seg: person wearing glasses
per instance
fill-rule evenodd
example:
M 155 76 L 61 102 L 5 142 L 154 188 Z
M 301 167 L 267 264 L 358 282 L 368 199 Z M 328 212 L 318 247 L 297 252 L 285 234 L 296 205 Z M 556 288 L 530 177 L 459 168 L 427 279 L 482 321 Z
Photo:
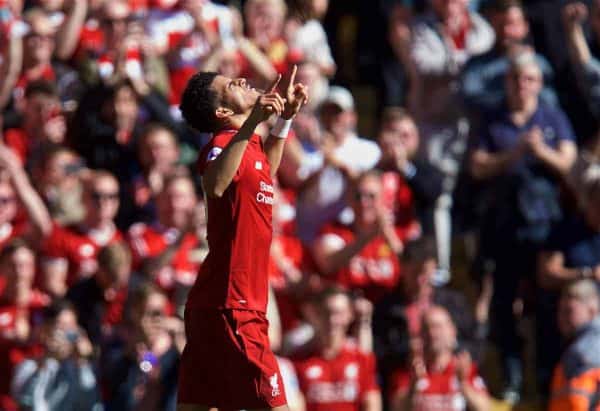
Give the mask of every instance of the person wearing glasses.
M 353 290 L 357 289 L 362 291 L 368 299 L 374 302 L 395 287 L 400 277 L 400 268 L 397 256 L 403 251 L 405 241 L 412 236 L 419 235 L 418 225 L 396 226 L 393 213 L 384 207 L 382 194 L 383 188 L 381 174 L 376 171 L 369 171 L 360 177 L 351 193 L 352 197 L 350 201 L 354 215 L 354 221 L 350 226 L 337 222 L 325 227 L 315 242 L 312 251 L 319 271 L 333 282 Z
M 110 173 L 106 171 L 94 171 L 84 183 L 83 196 L 83 202 L 85 210 L 85 217 L 79 224 L 68 227 L 60 227 L 55 223 L 44 241 L 42 267 L 47 291 L 56 296 L 63 296 L 68 288 L 79 281 L 94 275 L 98 267 L 97 256 L 101 248 L 109 244 L 122 240 L 123 236 L 113 221 L 119 208 L 119 184 L 116 178 Z

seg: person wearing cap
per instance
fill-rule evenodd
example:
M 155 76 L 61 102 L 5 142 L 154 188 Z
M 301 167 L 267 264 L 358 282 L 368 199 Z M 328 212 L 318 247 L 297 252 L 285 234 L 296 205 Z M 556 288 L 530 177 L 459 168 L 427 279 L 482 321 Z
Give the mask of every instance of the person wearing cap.
M 320 152 L 309 168 L 302 169 L 306 183 L 305 189 L 299 194 L 298 205 L 298 219 L 299 235 L 302 240 L 307 243 L 313 240 L 323 225 L 334 220 L 339 216 L 347 223 L 352 222 L 352 214 L 348 211 L 344 211 L 346 207 L 345 194 L 350 182 L 354 181 L 360 174 L 375 167 L 381 156 L 381 151 L 375 142 L 359 137 L 356 133 L 357 116 L 352 95 L 347 89 L 337 86 L 332 86 L 319 109 L 320 120 L 323 131 L 320 143 Z
M 543 83 L 542 73 L 533 52 L 520 52 L 511 57 L 510 68 L 506 77 L 506 100 L 501 106 L 484 116 L 476 145 L 470 157 L 470 172 L 475 179 L 488 182 L 490 189 L 483 205 L 484 213 L 480 237 L 480 254 L 494 263 L 494 294 L 492 304 L 495 338 L 503 357 L 507 385 L 506 398 L 516 400 L 522 381 L 521 351 L 512 304 L 518 297 L 518 289 L 529 281 L 535 272 L 536 253 L 547 238 L 552 223 L 560 219 L 562 212 L 559 200 L 559 186 L 564 180 L 576 157 L 577 151 L 574 134 L 567 116 L 558 108 L 552 108 L 539 99 Z

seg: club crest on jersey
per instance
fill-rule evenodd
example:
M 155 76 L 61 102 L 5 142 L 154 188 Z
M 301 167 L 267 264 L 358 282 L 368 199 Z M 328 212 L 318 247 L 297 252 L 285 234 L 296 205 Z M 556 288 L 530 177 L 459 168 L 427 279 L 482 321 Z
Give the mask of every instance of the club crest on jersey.
M 269 378 L 269 382 L 272 389 L 272 397 L 275 397 L 280 395 L 280 389 L 278 379 L 278 374 L 276 373 Z
M 255 169 L 257 170 L 261 170 L 263 169 L 263 165 L 261 161 L 256 161 L 255 164 Z
M 223 151 L 222 148 L 218 147 L 213 147 L 209 152 L 207 156 L 207 160 L 210 161 L 211 161 L 217 158 L 219 154 Z

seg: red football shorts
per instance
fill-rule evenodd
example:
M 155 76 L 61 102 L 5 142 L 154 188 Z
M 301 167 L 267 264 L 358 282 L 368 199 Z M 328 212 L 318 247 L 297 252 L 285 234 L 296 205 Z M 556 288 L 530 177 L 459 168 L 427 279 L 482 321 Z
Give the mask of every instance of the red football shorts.
M 268 338 L 268 322 L 264 313 L 244 310 L 202 310 L 186 309 L 185 322 L 187 342 L 181 357 L 179 375 L 178 404 L 194 404 L 228 410 L 272 408 L 287 404 L 284 387 L 275 357 L 270 348 Z

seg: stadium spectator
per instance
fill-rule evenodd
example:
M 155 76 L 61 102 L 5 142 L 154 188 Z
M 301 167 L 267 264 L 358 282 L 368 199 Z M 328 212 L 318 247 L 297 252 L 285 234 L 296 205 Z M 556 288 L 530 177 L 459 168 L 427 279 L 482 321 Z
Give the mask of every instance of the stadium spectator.
M 328 1 L 316 0 L 297 0 L 293 2 L 285 28 L 286 36 L 291 47 L 298 50 L 302 53 L 303 60 L 315 64 L 321 73 L 327 77 L 331 77 L 335 74 L 336 66 L 327 40 L 327 36 L 320 21 L 322 20 L 327 12 L 328 5 Z
M 393 211 L 398 222 L 408 222 L 416 215 L 421 226 L 422 232 L 427 235 L 434 234 L 434 211 L 436 202 L 442 191 L 442 181 L 443 175 L 425 159 L 419 156 L 420 137 L 418 128 L 412 117 L 406 112 L 399 108 L 389 107 L 383 111 L 381 122 L 381 128 L 378 138 L 378 142 L 382 152 L 382 157 L 377 167 L 383 171 L 382 179 L 385 205 Z
M 435 244 L 431 238 L 425 237 L 407 243 L 401 259 L 402 269 L 402 277 L 397 287 L 375 305 L 373 328 L 375 343 L 375 351 L 379 361 L 382 375 L 387 376 L 391 370 L 408 365 L 411 344 L 420 337 L 422 316 L 430 307 L 439 306 L 448 311 L 455 325 L 459 346 L 469 351 L 476 361 L 482 360 L 487 325 L 486 318 L 475 313 L 461 293 L 446 287 L 434 287 L 432 284 L 437 265 Z M 489 305 L 484 294 L 480 298 L 480 304 Z
M 552 370 L 559 359 L 561 352 L 560 336 L 555 314 L 559 299 L 559 290 L 569 283 L 579 278 L 589 278 L 600 282 L 600 177 L 590 178 L 585 182 L 578 193 L 581 198 L 577 203 L 581 207 L 565 214 L 561 221 L 553 227 L 546 244 L 544 244 L 538 260 L 538 283 L 539 287 L 536 300 L 537 304 L 536 308 L 538 320 L 536 326 L 538 346 L 537 344 L 538 381 L 541 385 L 542 392 L 547 391 L 550 382 Z
M 5 15 L 3 23 L 0 26 L 0 39 L 5 46 L 0 51 L 0 109 L 3 110 L 11 99 L 14 87 L 19 78 L 22 65 L 23 53 L 23 43 L 21 38 L 24 33 L 24 26 L 20 19 L 14 15 L 10 8 L 6 7 L 4 10 Z
M 374 170 L 364 174 L 357 179 L 356 186 L 350 193 L 354 219 L 352 224 L 333 223 L 325 227 L 313 245 L 312 252 L 317 268 L 326 277 L 330 277 L 333 282 L 353 290 L 361 290 L 368 299 L 376 301 L 396 286 L 400 277 L 400 267 L 397 256 L 403 252 L 405 242 L 419 234 L 419 227 L 415 220 L 405 221 L 403 225 L 397 224 L 391 211 L 383 206 L 383 186 L 380 174 Z
M 316 299 L 316 332 L 313 342 L 292 357 L 299 380 L 300 387 L 305 397 L 307 411 L 344 410 L 378 411 L 382 409 L 381 395 L 376 380 L 375 358 L 372 353 L 363 351 L 346 335 L 353 320 L 352 302 L 348 294 L 336 288 L 328 288 L 320 293 Z M 370 316 L 360 319 L 370 325 Z
M 507 396 L 513 397 L 520 389 L 522 376 L 519 346 L 511 304 L 506 301 L 515 301 L 519 287 L 535 273 L 535 255 L 548 236 L 551 224 L 561 218 L 561 210 L 558 194 L 559 184 L 574 162 L 577 151 L 570 123 L 562 111 L 548 106 L 538 99 L 542 84 L 542 73 L 533 54 L 526 52 L 513 57 L 507 77 L 507 101 L 484 118 L 477 145 L 471 157 L 470 171 L 475 178 L 490 181 L 491 192 L 481 235 L 481 253 L 495 263 L 492 309 L 495 337 L 503 354 L 506 381 L 508 385 Z
M 21 239 L 14 239 L 0 251 L 0 314 L 0 407 L 10 411 L 17 410 L 16 405 L 10 394 L 10 386 L 14 368 L 26 356 L 31 353 L 32 329 L 40 324 L 43 310 L 51 301 L 48 296 L 34 287 L 36 259 L 33 248 Z
M 469 109 L 479 114 L 483 111 L 492 110 L 504 100 L 505 96 L 504 82 L 506 73 L 509 67 L 509 55 L 519 50 L 528 48 L 529 24 L 523 7 L 520 0 L 497 0 L 492 6 L 491 24 L 495 33 L 495 42 L 493 47 L 487 52 L 469 59 L 464 67 L 461 80 L 461 89 L 465 102 Z M 548 61 L 540 54 L 536 52 L 535 56 L 544 78 L 543 88 L 540 94 L 540 99 L 545 103 L 552 106 L 558 106 L 558 98 L 553 88 L 553 70 Z
M 82 280 L 68 290 L 66 297 L 73 305 L 78 316 L 79 322 L 93 343 L 98 345 L 111 336 L 116 326 L 122 322 L 130 279 L 131 263 L 131 256 L 128 248 L 124 243 L 116 242 L 107 245 L 98 252 L 98 268 L 96 273 L 91 277 Z
M 179 356 L 185 342 L 183 331 L 183 322 L 179 319 L 168 315 L 168 299 L 163 293 L 150 283 L 144 283 L 130 293 L 127 304 L 128 312 L 123 321 L 120 335 L 103 347 L 101 373 L 105 396 L 105 410 L 110 411 L 146 409 L 151 410 L 158 409 L 168 411 L 176 411 L 176 393 Z
M 149 279 L 155 281 L 160 288 L 168 293 L 175 303 L 179 306 L 184 304 L 185 293 L 193 283 L 196 277 L 201 261 L 195 258 L 194 250 L 200 243 L 195 231 L 197 220 L 195 214 L 198 202 L 193 183 L 187 175 L 176 175 L 165 181 L 161 191 L 157 198 L 157 210 L 158 218 L 155 224 L 138 223 L 129 228 L 128 239 L 132 252 L 134 269 Z
M 558 311 L 558 322 L 561 333 L 568 344 L 554 373 L 552 384 L 552 390 L 548 410 L 553 411 L 570 411 L 583 410 L 595 407 L 597 403 L 596 392 L 596 387 L 598 383 L 598 369 L 600 365 L 596 356 L 599 339 L 599 329 L 600 325 L 598 317 L 600 310 L 600 300 L 597 289 L 597 285 L 589 279 L 580 279 L 566 285 L 562 291 Z
M 44 240 L 43 253 L 43 274 L 46 287 L 50 293 L 56 296 L 64 296 L 68 288 L 84 279 L 94 275 L 98 267 L 97 257 L 100 249 L 104 246 L 122 240 L 123 236 L 114 223 L 115 218 L 119 205 L 119 185 L 116 179 L 111 173 L 104 171 L 94 171 L 84 183 L 83 200 L 85 211 L 85 218 L 78 224 L 68 227 L 61 227 L 54 223 L 52 228 Z
M 14 150 L 23 164 L 33 164 L 40 160 L 42 153 L 52 144 L 61 144 L 65 139 L 67 129 L 66 121 L 55 85 L 49 81 L 43 80 L 29 83 L 24 91 L 23 112 L 22 126 L 6 130 L 4 139 L 7 146 Z
M 269 81 L 263 83 L 257 82 L 257 87 L 267 87 L 275 78 L 277 73 L 283 74 L 290 72 L 293 65 L 301 60 L 302 56 L 299 50 L 293 49 L 286 41 L 284 37 L 284 26 L 287 13 L 287 4 L 282 0 L 248 0 L 244 6 L 244 15 L 248 37 L 268 58 L 271 63 L 273 71 L 269 76 L 261 76 Z M 249 67 L 244 71 L 242 76 L 256 81 L 261 79 Z
M 488 410 L 490 406 L 489 396 L 484 383 L 470 357 L 469 352 L 462 351 L 456 354 L 457 344 L 457 332 L 449 313 L 444 308 L 437 306 L 432 306 L 422 316 L 422 340 L 415 344 L 412 354 L 410 366 L 405 369 L 398 370 L 392 377 L 392 386 L 391 409 L 395 411 L 416 410 L 431 411 L 450 406 L 454 410 L 472 410 L 481 411 Z
M 308 243 L 313 240 L 323 225 L 334 220 L 346 206 L 345 194 L 349 184 L 360 174 L 373 168 L 379 160 L 381 155 L 380 150 L 374 142 L 358 137 L 355 130 L 357 119 L 353 95 L 346 89 L 338 86 L 330 88 L 329 93 L 319 110 L 324 134 L 319 144 L 320 150 L 304 172 L 307 182 L 299 195 L 297 204 L 299 235 L 303 242 Z
M 79 222 L 85 217 L 85 209 L 81 201 L 83 193 L 83 181 L 90 170 L 86 168 L 83 160 L 73 150 L 61 145 L 57 145 L 48 148 L 44 153 L 40 162 L 34 165 L 31 170 L 32 180 L 43 199 L 53 220 L 65 227 Z
M 436 239 L 440 248 L 439 262 L 441 270 L 450 273 L 450 261 L 452 230 L 451 212 L 452 206 L 451 194 L 454 188 L 467 146 L 467 138 L 469 127 L 458 91 L 459 75 L 468 58 L 488 51 L 492 46 L 494 39 L 493 31 L 487 22 L 478 14 L 468 9 L 468 0 L 432 0 L 430 11 L 415 20 L 412 32 L 410 52 L 416 68 L 417 75 L 411 86 L 410 112 L 414 115 L 423 138 L 422 149 L 429 161 L 444 174 L 444 192 L 437 203 L 436 212 Z
M 578 76 L 579 85 L 586 96 L 589 108 L 597 115 L 599 114 L 598 109 L 598 103 L 600 96 L 598 89 L 600 82 L 600 54 L 597 49 L 600 38 L 600 24 L 599 20 L 600 12 L 600 3 L 594 0 L 590 2 L 591 8 L 589 9 L 584 3 L 577 1 L 565 5 L 563 11 L 563 17 L 570 60 Z M 588 14 L 592 33 L 590 45 L 584 33 L 583 25 L 588 18 Z
M 39 325 L 39 343 L 44 349 L 43 354 L 27 358 L 17 366 L 12 382 L 12 392 L 17 403 L 21 409 L 63 411 L 94 410 L 101 406 L 100 395 L 93 370 L 89 359 L 93 353 L 93 348 L 84 331 L 77 326 L 77 317 L 71 305 L 62 300 L 57 300 L 44 310 L 44 316 L 43 323 Z

